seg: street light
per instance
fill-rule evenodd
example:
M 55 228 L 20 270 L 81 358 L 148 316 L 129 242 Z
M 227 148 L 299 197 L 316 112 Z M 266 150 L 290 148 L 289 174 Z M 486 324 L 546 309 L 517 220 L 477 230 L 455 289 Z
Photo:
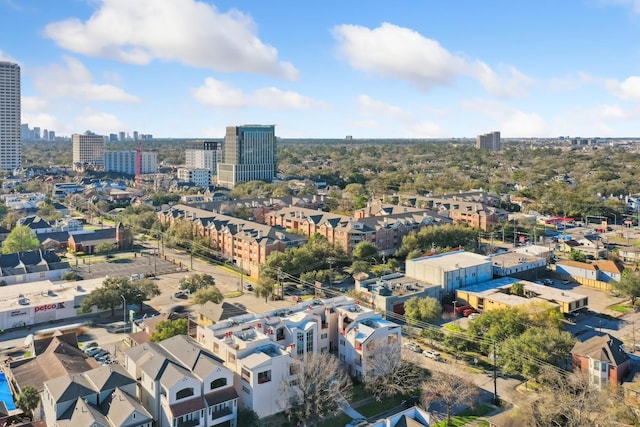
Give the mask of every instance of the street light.
M 124 296 L 124 295 L 120 294 L 122 295 L 120 295 L 123 301 L 123 321 L 125 328 L 127 323 L 126 320 L 126 300 Z

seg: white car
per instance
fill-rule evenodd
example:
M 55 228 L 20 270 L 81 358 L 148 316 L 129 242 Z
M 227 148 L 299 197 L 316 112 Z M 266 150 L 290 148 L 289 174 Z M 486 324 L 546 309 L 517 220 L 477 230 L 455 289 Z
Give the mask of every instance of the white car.
M 415 352 L 421 352 L 421 347 L 417 344 L 413 342 L 405 342 L 403 345 L 404 348 Z
M 435 351 L 429 350 L 424 350 L 422 353 L 424 356 L 435 360 L 441 360 L 441 358 L 440 353 Z
M 469 320 L 472 320 L 478 318 L 480 315 L 480 313 L 471 313 L 468 317 Z

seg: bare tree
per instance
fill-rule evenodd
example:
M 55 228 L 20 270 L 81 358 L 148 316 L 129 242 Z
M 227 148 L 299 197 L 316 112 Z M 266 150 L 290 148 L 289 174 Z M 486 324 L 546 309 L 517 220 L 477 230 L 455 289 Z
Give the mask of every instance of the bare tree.
M 551 426 L 574 427 L 589 425 L 608 425 L 607 420 L 601 419 L 606 409 L 609 405 L 605 400 L 605 395 L 589 384 L 588 377 L 581 373 L 565 374 L 546 368 L 539 378 L 545 386 L 542 392 L 534 399 L 529 400 L 526 404 L 521 407 L 520 416 L 525 424 L 535 427 Z
M 451 417 L 453 408 L 460 405 L 466 405 L 473 406 L 475 402 L 476 398 L 480 396 L 480 392 L 477 386 L 471 380 L 457 376 L 451 368 L 440 371 L 436 371 L 432 373 L 432 378 L 423 384 L 422 401 L 426 408 L 433 401 L 441 401 L 445 407 L 446 415 L 447 425 L 451 425 Z
M 367 349 L 367 356 L 365 360 L 364 366 L 366 370 L 363 374 L 363 378 L 365 389 L 371 393 L 377 400 L 413 390 L 418 390 L 426 378 L 426 371 L 411 360 L 401 357 L 401 349 L 398 343 L 392 344 L 377 344 Z
M 292 359 L 290 370 L 291 376 L 282 380 L 281 385 L 282 395 L 285 401 L 286 412 L 290 420 L 297 420 L 312 426 L 316 425 L 325 417 L 337 414 L 341 410 L 339 402 L 347 397 L 351 390 L 351 381 L 336 357 L 328 353 L 309 353 L 301 360 Z

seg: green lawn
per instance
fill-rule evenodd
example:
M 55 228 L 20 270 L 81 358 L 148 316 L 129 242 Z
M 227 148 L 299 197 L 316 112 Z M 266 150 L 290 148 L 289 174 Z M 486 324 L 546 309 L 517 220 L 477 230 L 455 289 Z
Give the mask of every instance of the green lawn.
M 456 427 L 460 427 L 465 425 L 474 421 L 478 418 L 487 414 L 493 411 L 495 409 L 493 407 L 486 405 L 482 405 L 477 407 L 468 409 L 464 411 L 459 414 L 452 417 L 450 426 Z M 448 427 L 445 419 L 445 421 L 440 422 L 433 425 L 433 427 Z
M 607 307 L 611 310 L 615 312 L 623 313 L 627 313 L 632 310 L 631 309 L 630 307 L 622 305 L 615 305 Z

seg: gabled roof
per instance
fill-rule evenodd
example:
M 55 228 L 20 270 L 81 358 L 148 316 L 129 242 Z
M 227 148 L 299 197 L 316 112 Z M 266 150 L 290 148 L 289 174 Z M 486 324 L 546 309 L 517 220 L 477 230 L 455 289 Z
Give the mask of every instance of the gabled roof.
M 623 270 L 622 266 L 619 265 L 615 262 L 611 260 L 599 260 L 592 263 L 601 271 L 618 274 L 621 274 Z
M 93 369 L 85 372 L 84 375 L 94 386 L 96 391 L 101 392 L 132 384 L 135 384 L 135 381 L 123 367 L 118 364 L 112 364 Z
M 609 363 L 614 366 L 618 366 L 629 360 L 629 356 L 623 349 L 623 343 L 618 339 L 608 334 L 595 336 L 583 342 L 577 342 L 572 349 L 572 354 L 577 356 L 586 357 L 603 362 Z
M 79 397 L 76 401 L 61 417 L 57 422 L 56 425 L 60 427 L 73 427 L 80 426 L 103 427 L 111 427 L 111 426 L 106 416 L 102 414 L 98 408 Z
M 23 226 L 27 226 L 33 230 L 40 229 L 51 228 L 51 225 L 43 218 L 36 215 L 34 216 L 29 216 L 22 218 L 17 221 L 17 225 Z
M 115 242 L 116 234 L 116 228 L 107 228 L 109 229 L 97 230 L 90 233 L 86 233 L 70 235 L 69 239 L 73 241 L 75 245 L 76 244 L 81 244 L 85 246 L 90 246 L 99 244 L 103 242 Z
M 199 364 L 206 363 L 209 366 L 223 366 L 222 360 L 209 353 L 192 338 L 186 335 L 177 335 L 168 339 L 162 341 L 160 345 L 179 362 L 188 369 L 192 371 L 196 370 Z M 205 363 L 205 358 L 208 360 Z
M 223 320 L 236 316 L 242 315 L 247 313 L 247 311 L 240 308 L 234 304 L 231 304 L 223 301 L 222 303 L 218 304 L 211 301 L 208 301 L 198 309 L 198 313 L 216 323 Z
M 140 402 L 117 387 L 116 390 L 100 404 L 101 412 L 106 415 L 114 427 L 126 427 L 130 425 L 140 425 L 153 420 L 149 413 Z M 127 422 L 133 419 L 132 414 L 135 414 L 135 421 Z
M 173 418 L 179 417 L 188 414 L 198 411 L 205 408 L 204 399 L 200 396 L 196 397 L 187 401 L 174 404 L 169 406 Z
M 51 396 L 55 402 L 60 403 L 85 397 L 96 393 L 91 384 L 86 377 L 80 374 L 73 374 L 71 375 L 65 375 L 46 381 L 46 387 L 49 391 Z
M 577 261 L 567 260 L 559 260 L 556 264 L 562 265 L 571 266 L 569 267 L 579 268 L 587 270 L 596 271 L 596 269 L 595 265 L 587 263 Z
M 186 377 L 194 378 L 191 372 L 183 367 L 173 363 L 168 363 L 162 374 L 159 379 L 161 384 L 168 389 L 179 383 Z

